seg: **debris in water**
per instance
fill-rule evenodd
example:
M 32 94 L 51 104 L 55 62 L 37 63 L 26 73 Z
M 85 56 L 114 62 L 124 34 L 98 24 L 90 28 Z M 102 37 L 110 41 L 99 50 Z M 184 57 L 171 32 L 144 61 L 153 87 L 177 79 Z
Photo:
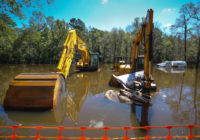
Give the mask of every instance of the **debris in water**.
M 111 90 L 109 90 L 105 92 L 104 95 L 105 98 L 112 101 L 116 103 L 120 102 L 119 101 L 118 97 L 120 93 L 117 91 Z
M 120 101 L 120 102 L 128 104 L 133 104 L 133 100 L 132 100 L 128 97 L 120 94 L 118 97 L 119 97 Z
M 104 127 L 104 122 L 102 121 L 90 120 L 90 122 L 89 127 L 93 127 L 97 128 Z
M 150 103 L 151 96 L 150 95 L 148 91 L 147 89 L 146 91 L 145 84 L 144 75 L 144 71 L 138 71 L 140 72 L 130 73 L 132 74 L 127 74 L 119 76 L 112 75 L 112 77 L 109 83 L 109 85 L 117 87 L 120 87 L 120 93 L 118 96 L 121 102 L 127 103 L 128 104 L 137 103 L 142 104 L 146 104 Z M 156 84 L 151 83 L 150 90 L 155 90 L 156 88 Z

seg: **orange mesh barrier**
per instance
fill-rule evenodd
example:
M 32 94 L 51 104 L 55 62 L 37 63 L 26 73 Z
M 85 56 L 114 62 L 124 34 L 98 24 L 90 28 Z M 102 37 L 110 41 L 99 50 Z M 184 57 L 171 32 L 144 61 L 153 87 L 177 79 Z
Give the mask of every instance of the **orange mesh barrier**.
M 127 140 L 131 139 L 138 140 L 142 139 L 146 140 L 153 139 L 168 139 L 166 140 L 175 139 L 180 139 L 184 138 L 187 139 L 192 140 L 192 138 L 200 138 L 200 135 L 195 135 L 192 133 L 192 129 L 196 128 L 200 128 L 200 125 L 189 125 L 185 126 L 154 126 L 136 127 L 104 127 L 100 128 L 82 127 L 51 127 L 33 126 L 0 126 L 0 128 L 9 128 L 13 129 L 13 134 L 9 136 L 0 136 L 0 138 L 11 138 L 12 140 L 19 139 L 32 138 L 36 140 L 45 139 L 55 139 L 59 140 L 66 139 L 78 139 L 82 140 L 91 139 L 100 139 L 104 140 L 113 139 L 120 139 Z M 185 136 L 173 136 L 170 134 L 170 130 L 173 128 L 188 128 L 189 130 L 189 135 Z M 21 129 L 19 128 L 32 129 L 33 129 L 37 131 L 37 134 L 34 136 L 28 136 L 18 135 L 16 132 L 17 129 Z M 102 130 L 104 131 L 104 135 L 100 137 L 87 137 L 84 135 L 85 131 L 89 130 L 93 130 L 91 129 Z M 168 134 L 169 135 L 163 136 L 150 136 L 149 134 L 150 130 L 154 129 L 156 128 L 163 128 L 167 130 Z M 40 131 L 44 129 L 55 129 L 59 131 L 59 133 L 56 137 L 42 136 L 40 135 Z M 65 130 L 79 130 L 81 131 L 81 135 L 78 137 L 66 137 L 62 136 L 62 131 Z M 136 129 L 141 130 L 139 129 L 146 130 L 146 136 L 142 137 L 129 137 L 128 135 L 128 131 L 133 130 L 137 130 Z M 126 134 L 122 137 L 112 138 L 108 137 L 107 132 L 108 134 L 108 130 L 123 130 L 125 133 Z

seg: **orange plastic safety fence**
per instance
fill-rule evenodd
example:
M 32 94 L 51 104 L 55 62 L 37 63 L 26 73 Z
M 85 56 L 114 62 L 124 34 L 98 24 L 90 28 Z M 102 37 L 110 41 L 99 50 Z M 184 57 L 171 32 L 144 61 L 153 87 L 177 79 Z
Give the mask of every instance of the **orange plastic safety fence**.
M 195 128 L 200 128 L 200 125 L 188 125 L 186 126 L 154 126 L 136 127 L 104 127 L 100 128 L 84 127 L 52 127 L 34 126 L 0 126 L 0 128 L 12 128 L 13 130 L 13 134 L 9 136 L 0 136 L 0 138 L 10 138 L 13 140 L 21 138 L 23 139 L 28 138 L 34 138 L 35 140 L 46 139 L 55 139 L 59 140 L 66 139 L 77 139 L 81 140 L 92 139 L 100 139 L 105 140 L 112 139 L 114 138 L 109 138 L 107 135 L 108 130 L 124 130 L 125 132 L 125 136 L 116 138 L 113 139 L 121 139 L 125 140 L 134 139 L 134 140 L 141 139 L 147 140 L 154 139 L 166 139 L 168 140 L 176 138 L 176 139 L 185 138 L 191 140 L 193 139 L 191 138 L 200 138 L 200 135 L 195 135 L 192 133 L 192 129 Z M 189 128 L 189 135 L 185 136 L 173 136 L 170 134 L 170 130 L 173 128 Z M 37 134 L 34 136 L 24 136 L 16 134 L 16 130 L 20 128 L 32 129 L 36 129 L 37 130 Z M 103 130 L 104 130 L 104 135 L 101 137 L 95 137 L 93 138 L 84 136 L 84 132 L 87 130 L 92 130 L 90 129 Z M 42 130 L 43 129 L 56 129 L 59 131 L 59 135 L 55 137 L 50 137 L 40 136 L 40 130 Z M 152 128 L 163 128 L 167 129 L 168 133 L 168 135 L 164 136 L 150 136 L 149 133 Z M 146 130 L 147 134 L 146 136 L 142 137 L 129 137 L 128 135 L 128 131 L 130 130 L 134 130 L 137 129 L 141 129 Z M 62 136 L 62 131 L 67 129 L 68 130 L 72 130 L 78 129 L 76 130 L 81 130 L 81 136 L 77 137 L 66 137 Z

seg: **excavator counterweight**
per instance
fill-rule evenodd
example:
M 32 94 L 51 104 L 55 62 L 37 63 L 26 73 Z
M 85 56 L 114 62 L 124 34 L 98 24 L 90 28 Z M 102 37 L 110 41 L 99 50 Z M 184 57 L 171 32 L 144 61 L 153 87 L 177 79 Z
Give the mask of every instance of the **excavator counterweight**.
M 5 109 L 50 109 L 54 106 L 59 102 L 59 95 L 60 97 L 63 92 L 65 92 L 65 80 L 63 76 L 61 74 L 57 73 L 23 73 L 21 74 L 16 76 L 12 82 L 11 82 L 8 91 L 7 89 L 6 97 L 4 101 L 4 105 Z

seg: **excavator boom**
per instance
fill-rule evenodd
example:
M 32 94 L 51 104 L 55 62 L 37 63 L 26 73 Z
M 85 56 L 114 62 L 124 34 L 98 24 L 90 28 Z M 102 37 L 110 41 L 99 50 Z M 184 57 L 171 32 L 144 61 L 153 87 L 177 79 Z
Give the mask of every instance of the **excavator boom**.
M 70 30 L 72 31 L 69 31 L 67 38 L 63 46 L 63 51 L 62 51 L 60 60 L 57 67 L 57 71 L 63 74 L 66 79 L 68 74 L 74 54 L 74 49 L 77 43 L 77 36 L 75 30 Z
M 82 54 L 81 59 L 79 59 L 76 66 L 77 68 L 78 69 L 82 71 L 93 71 L 98 69 L 99 65 L 98 66 L 99 62 L 99 54 L 97 53 L 89 53 L 86 43 L 82 41 L 79 37 L 77 37 L 77 41 L 79 42 L 77 47 L 77 51 L 78 49 L 81 53 Z
M 146 23 L 148 23 L 144 26 L 146 26 L 145 31 L 145 47 L 144 62 L 144 72 L 145 80 L 147 81 L 146 84 L 146 88 L 150 88 L 151 80 L 152 80 L 151 77 L 151 67 L 152 51 L 152 44 L 153 28 L 154 28 L 153 21 L 153 11 L 151 8 L 149 11 L 148 9 L 148 14 L 146 18 Z
M 79 63 L 82 63 L 84 65 L 89 65 L 90 63 L 90 57 L 88 49 L 86 43 L 82 41 L 79 37 L 77 37 L 78 43 L 79 41 L 78 46 L 78 50 L 80 50 L 82 54 L 82 56 L 77 65 L 79 65 Z
M 141 26 L 141 27 L 137 32 L 134 38 L 133 48 L 132 59 L 131 68 L 131 72 L 136 72 L 136 70 L 137 64 L 136 66 L 138 56 L 139 46 L 142 40 L 143 39 L 144 39 L 145 45 L 144 64 L 144 74 L 146 82 L 146 87 L 149 88 L 150 88 L 150 81 L 152 80 L 150 75 L 151 71 L 151 60 L 152 56 L 150 56 L 152 52 L 152 42 L 153 26 L 153 10 L 151 9 L 149 9 L 147 13 L 147 15 L 145 21 Z

